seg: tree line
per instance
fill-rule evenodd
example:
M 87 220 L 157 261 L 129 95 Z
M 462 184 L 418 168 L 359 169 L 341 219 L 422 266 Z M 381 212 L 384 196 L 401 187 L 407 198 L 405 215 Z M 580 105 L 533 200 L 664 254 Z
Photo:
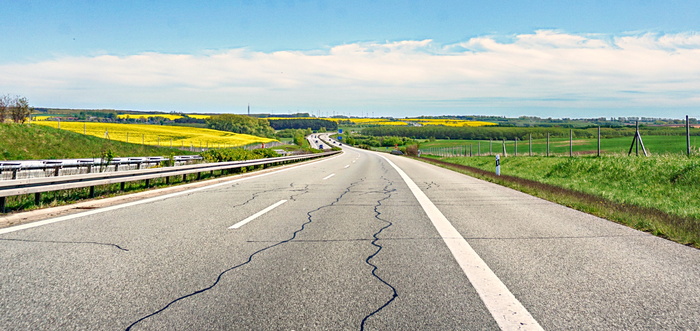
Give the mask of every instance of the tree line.
M 327 130 L 335 131 L 339 128 L 336 122 L 327 120 L 311 118 L 305 118 L 303 119 L 279 119 L 269 120 L 270 124 L 275 130 L 292 129 L 310 129 L 316 131 L 326 131 L 320 129 L 324 128 Z
M 16 123 L 24 123 L 27 119 L 29 115 L 33 112 L 33 108 L 29 106 L 28 98 L 16 96 L 12 97 L 8 95 L 0 96 L 0 123 L 4 123 L 6 120 L 10 120 Z
M 206 120 L 207 127 L 211 129 L 258 136 L 263 137 L 274 137 L 275 132 L 267 120 L 243 115 L 225 114 L 221 115 L 213 116 Z

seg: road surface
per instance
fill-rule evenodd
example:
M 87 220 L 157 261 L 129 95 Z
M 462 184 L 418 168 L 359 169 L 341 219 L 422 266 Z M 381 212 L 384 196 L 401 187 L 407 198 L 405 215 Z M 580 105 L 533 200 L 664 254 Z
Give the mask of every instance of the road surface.
M 410 159 L 347 148 L 340 156 L 194 190 L 103 209 L 89 210 L 36 227 L 0 229 L 0 330 L 320 330 L 502 330 L 700 329 L 700 251 L 674 243 L 502 187 Z

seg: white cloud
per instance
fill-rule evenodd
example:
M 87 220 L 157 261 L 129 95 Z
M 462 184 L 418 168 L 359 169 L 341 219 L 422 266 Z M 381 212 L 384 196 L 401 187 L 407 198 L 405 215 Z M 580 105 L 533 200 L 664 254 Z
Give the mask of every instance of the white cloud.
M 484 36 L 449 45 L 437 45 L 431 40 L 413 40 L 379 43 L 358 43 L 334 46 L 326 50 L 263 52 L 240 49 L 194 55 L 147 53 L 125 56 L 64 57 L 37 63 L 0 65 L 0 94 L 9 93 L 25 95 L 36 105 L 63 107 L 123 108 L 198 111 L 222 111 L 236 109 L 250 102 L 266 109 L 287 110 L 308 109 L 371 109 L 400 116 L 400 109 L 439 109 L 447 104 L 465 114 L 488 108 L 624 109 L 647 108 L 662 111 L 671 107 L 697 107 L 700 84 L 700 38 L 699 33 L 625 35 L 615 37 L 600 35 L 576 35 L 546 30 L 516 36 L 506 43 L 495 37 Z

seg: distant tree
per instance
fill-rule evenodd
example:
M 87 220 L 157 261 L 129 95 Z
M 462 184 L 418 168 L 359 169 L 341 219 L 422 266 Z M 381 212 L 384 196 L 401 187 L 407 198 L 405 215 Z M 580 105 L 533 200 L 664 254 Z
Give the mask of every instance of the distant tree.
M 33 108 L 29 106 L 28 100 L 24 97 L 10 97 L 6 95 L 1 97 L 0 98 L 0 123 L 4 122 L 9 116 L 9 119 L 17 123 L 24 123 L 31 114 L 33 112 Z
M 4 123 L 8 116 L 8 108 L 10 107 L 11 101 L 10 97 L 7 95 L 2 95 L 4 96 L 0 96 L 0 123 Z

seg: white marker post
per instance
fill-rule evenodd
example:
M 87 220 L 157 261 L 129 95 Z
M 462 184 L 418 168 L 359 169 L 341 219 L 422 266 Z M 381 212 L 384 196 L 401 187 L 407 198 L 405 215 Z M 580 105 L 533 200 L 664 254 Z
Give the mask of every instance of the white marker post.
M 498 153 L 496 156 L 496 175 L 500 176 L 500 156 Z

